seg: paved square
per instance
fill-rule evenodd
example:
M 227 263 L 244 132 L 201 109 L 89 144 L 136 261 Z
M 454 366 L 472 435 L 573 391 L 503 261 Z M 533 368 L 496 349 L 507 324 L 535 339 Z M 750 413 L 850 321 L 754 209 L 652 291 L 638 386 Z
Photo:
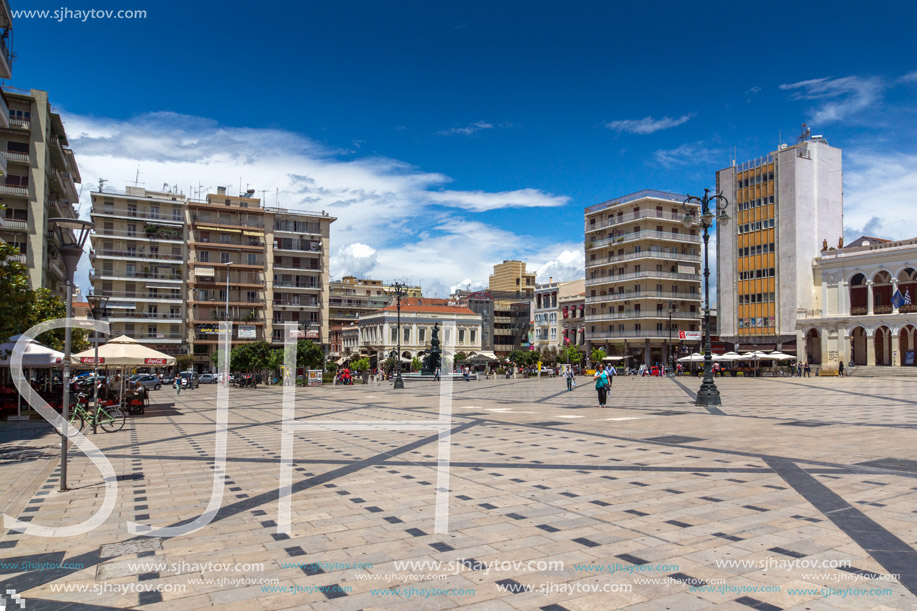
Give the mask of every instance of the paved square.
M 153 393 L 158 405 L 117 433 L 91 436 L 113 464 L 119 480 L 117 507 L 106 522 L 88 534 L 64 539 L 40 538 L 5 530 L 0 538 L 0 571 L 7 608 L 17 608 L 7 590 L 17 592 L 27 609 L 88 608 L 195 609 L 207 607 L 249 609 L 599 609 L 917 609 L 917 425 L 916 382 L 909 379 L 721 379 L 723 407 L 712 411 L 693 406 L 698 379 L 616 378 L 608 409 L 599 409 L 587 378 L 571 393 L 561 379 L 493 380 L 454 384 L 451 430 L 448 533 L 434 534 L 437 470 L 441 465 L 436 430 L 295 432 L 291 535 L 277 532 L 282 388 L 232 389 L 223 502 L 210 524 L 190 534 L 171 538 L 129 535 L 127 521 L 169 527 L 196 519 L 207 506 L 214 478 L 215 386 L 178 395 L 167 389 Z M 71 456 L 69 493 L 58 493 L 58 440 L 42 422 L 0 423 L 0 504 L 7 515 L 49 527 L 85 521 L 101 504 L 105 489 L 96 467 L 77 451 Z M 411 420 L 434 423 L 439 417 L 439 386 L 411 382 L 403 392 L 384 385 L 297 389 L 297 419 L 335 422 Z

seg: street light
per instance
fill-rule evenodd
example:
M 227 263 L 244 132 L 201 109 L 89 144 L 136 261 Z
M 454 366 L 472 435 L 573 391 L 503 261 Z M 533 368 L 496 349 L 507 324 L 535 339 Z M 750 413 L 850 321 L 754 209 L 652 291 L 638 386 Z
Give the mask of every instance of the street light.
M 92 422 L 93 434 L 97 434 L 98 394 L 98 372 L 99 358 L 98 354 L 99 340 L 99 335 L 98 331 L 94 331 L 94 351 L 93 400 L 93 417 Z M 103 317 L 107 304 L 109 300 L 109 296 L 92 294 L 86 297 L 90 305 L 93 319 L 98 321 Z
M 49 226 L 53 227 L 56 233 L 59 244 L 59 251 L 62 258 L 67 276 L 66 281 L 67 291 L 66 308 L 65 345 L 63 364 L 63 397 L 62 416 L 65 422 L 69 422 L 70 378 L 71 338 L 71 327 L 73 292 L 73 281 L 75 272 L 83 253 L 84 246 L 94 225 L 90 222 L 84 220 L 58 217 L 48 219 Z M 61 430 L 61 470 L 60 491 L 67 491 L 67 457 L 69 441 L 66 428 Z
M 729 201 L 721 194 L 709 195 L 709 189 L 705 189 L 703 197 L 689 196 L 682 202 L 685 215 L 682 222 L 689 228 L 697 222 L 689 210 L 689 204 L 700 204 L 700 220 L 703 230 L 704 252 L 704 281 L 705 295 L 704 318 L 704 377 L 698 393 L 695 405 L 702 407 L 711 407 L 721 405 L 721 397 L 713 379 L 710 331 L 709 256 L 709 230 L 715 221 L 725 226 L 729 219 L 726 210 Z
M 401 339 L 400 316 L 401 298 L 407 294 L 406 283 L 395 282 L 392 287 L 392 292 L 396 298 L 397 314 L 397 333 L 396 376 L 393 387 L 395 389 L 404 389 L 404 383 L 401 374 Z

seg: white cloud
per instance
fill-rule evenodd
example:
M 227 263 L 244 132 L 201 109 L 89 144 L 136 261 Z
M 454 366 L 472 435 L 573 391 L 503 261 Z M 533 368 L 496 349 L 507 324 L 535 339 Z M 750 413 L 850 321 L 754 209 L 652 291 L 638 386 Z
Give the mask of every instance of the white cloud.
M 637 120 L 619 120 L 611 122 L 605 124 L 606 127 L 614 131 L 631 133 L 636 134 L 650 134 L 662 130 L 672 128 L 685 123 L 691 119 L 693 115 L 687 114 L 677 118 L 667 116 L 657 119 L 650 116 Z
M 368 245 L 357 242 L 342 248 L 332 257 L 330 265 L 334 272 L 335 277 L 350 275 L 360 278 L 367 278 L 377 267 L 376 249 Z
M 917 71 L 913 71 L 904 75 L 898 79 L 898 82 L 912 84 L 917 83 Z
M 440 280 L 444 289 L 466 278 L 486 278 L 493 263 L 526 251 L 518 235 L 467 219 L 453 220 L 443 208 L 458 208 L 470 213 L 505 208 L 562 206 L 570 199 L 531 188 L 502 192 L 466 191 L 445 188 L 452 180 L 439 172 L 428 172 L 395 159 L 378 156 L 352 157 L 353 151 L 335 149 L 298 134 L 282 130 L 227 127 L 208 119 L 162 112 L 146 114 L 127 121 L 64 114 L 64 119 L 83 179 L 82 214 L 88 217 L 89 191 L 95 189 L 100 178 L 108 180 L 106 189 L 120 189 L 140 166 L 140 180 L 148 189 L 159 190 L 165 182 L 196 198 L 225 185 L 231 193 L 253 187 L 266 205 L 299 210 L 326 211 L 338 220 L 332 224 L 332 275 L 371 273 L 385 279 L 408 276 L 423 284 Z M 86 287 L 86 258 L 77 279 Z
M 653 158 L 655 162 L 663 167 L 668 168 L 679 166 L 689 166 L 713 163 L 717 158 L 723 154 L 722 150 L 718 148 L 711 148 L 700 142 L 683 144 L 673 149 L 662 149 L 658 150 L 653 153 Z
M 453 128 L 436 132 L 437 135 L 472 135 L 483 130 L 488 130 L 493 129 L 497 126 L 491 123 L 483 121 L 478 121 L 462 127 Z
M 488 284 L 484 282 L 477 281 L 467 278 L 462 281 L 449 287 L 450 294 L 456 292 L 457 290 L 474 291 L 482 290 L 487 288 Z
M 823 103 L 811 113 L 810 121 L 815 124 L 820 124 L 843 120 L 867 108 L 879 100 L 884 86 L 883 81 L 877 77 L 868 77 L 848 76 L 850 77 L 812 79 L 790 84 L 780 84 L 779 89 L 792 92 L 789 99 L 798 100 L 817 100 Z
M 548 283 L 552 277 L 554 282 L 563 282 L 585 278 L 585 257 L 583 244 L 576 244 L 562 250 L 551 259 L 538 266 L 536 270 L 536 283 Z
M 917 217 L 914 213 L 915 195 L 917 191 L 917 154 L 890 154 L 866 150 L 859 152 L 845 154 L 844 201 L 845 241 L 850 241 L 861 235 L 869 235 L 891 239 L 905 239 L 917 237 Z

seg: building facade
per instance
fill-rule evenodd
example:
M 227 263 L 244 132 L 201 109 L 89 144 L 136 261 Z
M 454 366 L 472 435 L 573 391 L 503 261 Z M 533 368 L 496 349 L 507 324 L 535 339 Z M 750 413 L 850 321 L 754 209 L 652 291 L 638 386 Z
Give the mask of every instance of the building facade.
M 505 260 L 501 263 L 494 265 L 494 272 L 489 278 L 489 290 L 494 291 L 520 293 L 528 297 L 534 296 L 535 286 L 535 273 L 526 272 L 526 263 L 518 260 Z
M 716 174 L 717 188 L 729 201 L 730 223 L 717 225 L 717 298 L 719 331 L 722 339 L 735 344 L 739 351 L 778 349 L 796 355 L 797 312 L 815 309 L 811 263 L 821 253 L 823 241 L 835 243 L 843 236 L 843 197 L 842 152 L 817 135 L 792 146 L 784 146 L 764 157 L 721 170 Z
M 702 241 L 696 221 L 699 209 L 695 203 L 686 207 L 691 227 L 684 226 L 686 211 L 682 204 L 686 196 L 667 192 L 645 190 L 588 207 L 585 212 L 585 251 L 586 255 L 585 304 L 586 349 L 602 348 L 609 354 L 616 352 L 615 347 L 623 347 L 625 354 L 637 362 L 651 365 L 668 361 L 670 312 L 672 331 L 698 331 L 701 327 L 701 253 Z
M 585 291 L 584 280 L 579 280 L 579 292 L 570 291 L 558 299 L 559 315 L 561 330 L 560 346 L 570 346 L 585 347 Z
M 840 362 L 862 366 L 915 366 L 915 338 L 917 325 L 917 239 L 889 241 L 864 236 L 846 247 L 824 249 L 811 265 L 813 278 L 812 301 L 814 309 L 800 309 L 797 313 L 797 345 L 803 347 L 798 356 L 827 370 L 837 370 Z
M 584 298 L 585 290 L 584 280 L 577 280 L 565 282 L 554 282 L 552 278 L 547 284 L 536 285 L 533 308 L 534 344 L 535 348 L 542 350 L 552 348 L 558 350 L 576 341 L 576 336 L 571 343 L 568 330 L 565 336 L 565 322 L 571 315 L 571 298 Z
M 456 352 L 481 351 L 482 328 L 480 315 L 465 307 L 450 305 L 448 300 L 423 298 L 403 298 L 400 311 L 401 333 L 400 349 L 402 358 L 422 357 L 429 350 L 433 326 L 438 323 L 440 327 L 440 340 L 444 346 L 447 341 L 445 325 L 455 324 L 457 335 L 454 339 Z M 398 348 L 398 311 L 396 305 L 390 305 L 360 317 L 358 327 L 345 327 L 342 331 L 344 353 L 359 351 L 369 356 L 372 367 L 376 367 Z
M 187 200 L 182 194 L 175 192 L 155 192 L 136 187 L 128 187 L 124 193 L 91 192 L 91 218 L 95 226 L 91 239 L 90 261 L 92 266 L 90 277 L 94 294 L 109 297 L 105 315 L 111 326 L 111 336 L 127 335 L 155 349 L 168 354 L 187 354 L 186 321 L 189 315 L 185 282 L 188 256 Z
M 330 283 L 329 306 L 329 321 L 332 326 L 344 326 L 355 323 L 360 316 L 381 309 L 392 302 L 392 286 L 385 284 L 380 280 L 358 278 L 354 276 L 346 276 Z M 420 286 L 407 286 L 405 295 L 410 298 L 422 298 L 422 291 Z
M 58 250 L 57 235 L 48 220 L 52 218 L 78 218 L 75 206 L 80 202 L 76 186 L 81 179 L 60 115 L 52 112 L 47 92 L 32 89 L 29 93 L 3 92 L 0 112 L 0 171 L 3 175 L 0 185 L 0 199 L 4 207 L 0 224 L 0 239 L 20 250 L 19 260 L 26 265 L 30 289 L 47 288 L 61 296 L 65 295 L 66 270 Z M 3 35 L 9 31 L 0 25 L 0 73 L 1 77 L 8 67 Z
M 288 322 L 297 322 L 305 338 L 327 345 L 329 341 L 327 293 L 330 225 L 335 219 L 324 213 L 311 213 L 263 207 L 252 191 L 233 197 L 222 187 L 202 200 L 190 200 L 177 190 L 155 192 L 131 186 L 123 192 L 92 192 L 92 215 L 95 225 L 91 251 L 93 293 L 110 297 L 106 312 L 114 334 L 127 334 L 156 349 L 171 354 L 191 353 L 198 371 L 209 371 L 219 343 L 219 322 L 233 321 L 232 345 L 264 340 L 278 346 L 282 344 L 282 326 Z

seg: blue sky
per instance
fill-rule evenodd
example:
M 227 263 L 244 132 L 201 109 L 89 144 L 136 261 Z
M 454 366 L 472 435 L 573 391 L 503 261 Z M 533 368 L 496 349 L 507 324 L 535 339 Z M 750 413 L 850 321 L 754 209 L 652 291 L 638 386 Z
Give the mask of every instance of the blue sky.
M 249 185 L 288 208 L 326 209 L 339 218 L 332 229 L 332 276 L 350 272 L 383 278 L 408 277 L 441 294 L 462 282 L 486 283 L 491 264 L 508 257 L 525 258 L 546 277 L 571 278 L 582 272 L 583 207 L 644 188 L 700 193 L 736 152 L 740 161 L 764 154 L 795 138 L 803 121 L 845 152 L 845 224 L 851 237 L 861 231 L 896 238 L 917 236 L 917 221 L 911 209 L 917 187 L 917 44 L 912 34 L 917 8 L 908 3 L 881 6 L 859 3 L 772 3 L 764 7 L 735 3 L 383 2 L 137 2 L 67 4 L 68 9 L 147 9 L 147 19 L 15 19 L 13 87 L 45 89 L 64 116 L 84 179 L 83 201 L 100 176 L 120 190 L 136 173 L 148 189 L 175 183 L 181 188 Z M 12 1 L 12 9 L 60 9 L 62 3 Z

